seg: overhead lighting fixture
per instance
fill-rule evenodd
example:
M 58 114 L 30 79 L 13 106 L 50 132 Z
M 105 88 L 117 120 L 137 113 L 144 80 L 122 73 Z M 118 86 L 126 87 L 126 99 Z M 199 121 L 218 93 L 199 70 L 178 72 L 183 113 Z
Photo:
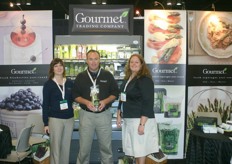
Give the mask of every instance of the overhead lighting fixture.
M 31 5 L 31 0 L 16 0 L 15 4 L 18 6 L 21 5 Z
M 154 6 L 158 6 L 159 5 L 164 9 L 165 9 L 162 3 L 158 2 L 159 1 L 154 1 Z
M 167 0 L 167 5 L 170 6 L 172 5 L 172 1 L 171 0 Z
M 16 0 L 16 4 L 17 6 L 21 5 L 21 1 L 20 0 Z
M 26 5 L 31 5 L 31 0 L 26 0 Z
M 102 4 L 105 5 L 107 4 L 107 0 L 102 0 Z
M 135 13 L 138 17 L 141 17 L 141 14 L 139 10 L 136 10 Z
M 91 0 L 91 4 L 96 5 L 102 5 L 100 4 L 105 5 L 107 4 L 107 0 Z
M 182 0 L 177 0 L 176 3 L 177 6 L 181 6 L 182 4 Z
M 14 7 L 14 5 L 11 1 L 9 5 L 11 6 L 9 7 Z
M 15 5 L 16 6 L 22 11 L 23 11 L 21 7 L 20 6 L 20 5 L 15 4 L 11 2 L 10 3 L 9 5 L 12 9 Z
M 97 4 L 96 0 L 92 0 L 91 4 L 97 5 L 95 4 Z

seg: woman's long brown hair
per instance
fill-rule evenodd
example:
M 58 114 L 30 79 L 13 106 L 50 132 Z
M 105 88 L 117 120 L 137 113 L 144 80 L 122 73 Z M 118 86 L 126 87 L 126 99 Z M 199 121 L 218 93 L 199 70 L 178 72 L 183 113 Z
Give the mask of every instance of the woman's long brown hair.
M 59 63 L 63 66 L 64 71 L 63 72 L 63 77 L 65 77 L 65 66 L 63 60 L 59 58 L 55 58 L 51 61 L 49 71 L 49 79 L 53 79 L 54 75 L 54 66 Z

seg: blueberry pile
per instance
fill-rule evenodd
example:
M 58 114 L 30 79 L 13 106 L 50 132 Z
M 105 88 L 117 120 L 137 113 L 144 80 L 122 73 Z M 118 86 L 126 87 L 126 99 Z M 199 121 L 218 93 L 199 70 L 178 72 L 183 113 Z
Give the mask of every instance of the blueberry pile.
M 37 109 L 40 109 L 42 104 L 40 98 L 29 88 L 25 89 L 21 89 L 15 93 L 11 94 L 11 96 L 10 97 L 6 97 L 4 100 L 0 101 L 0 108 L 3 109 L 11 110 L 26 111 Z

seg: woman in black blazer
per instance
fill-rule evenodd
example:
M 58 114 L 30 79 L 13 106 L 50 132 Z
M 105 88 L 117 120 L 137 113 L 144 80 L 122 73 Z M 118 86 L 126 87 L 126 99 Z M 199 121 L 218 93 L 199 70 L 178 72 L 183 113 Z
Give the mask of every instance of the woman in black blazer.
M 123 150 L 126 155 L 135 157 L 136 161 L 136 164 L 145 164 L 145 160 L 146 156 L 152 153 L 158 152 L 159 148 L 158 143 L 158 137 L 157 124 L 155 118 L 153 107 L 154 103 L 154 84 L 152 80 L 151 75 L 142 56 L 138 54 L 133 54 L 130 58 L 125 68 L 125 79 L 123 83 L 120 87 L 121 91 L 117 115 L 117 126 L 120 127 L 122 126 L 122 140 Z M 123 125 L 122 123 L 123 118 Z

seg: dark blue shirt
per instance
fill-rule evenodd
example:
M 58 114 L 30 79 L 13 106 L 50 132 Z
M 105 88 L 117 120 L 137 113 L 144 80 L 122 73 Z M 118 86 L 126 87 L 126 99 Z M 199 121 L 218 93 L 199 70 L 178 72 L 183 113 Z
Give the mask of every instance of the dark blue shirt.
M 73 117 L 73 110 L 72 105 L 73 101 L 72 94 L 73 82 L 70 80 L 66 80 L 65 85 L 65 100 L 67 100 L 68 105 L 68 109 L 66 110 L 61 110 L 60 107 L 60 101 L 63 101 L 62 94 L 56 83 L 52 80 L 49 80 L 44 84 L 43 89 L 43 102 L 42 106 L 43 110 L 43 121 L 45 126 L 48 126 L 48 118 L 51 117 L 63 119 L 68 119 Z

